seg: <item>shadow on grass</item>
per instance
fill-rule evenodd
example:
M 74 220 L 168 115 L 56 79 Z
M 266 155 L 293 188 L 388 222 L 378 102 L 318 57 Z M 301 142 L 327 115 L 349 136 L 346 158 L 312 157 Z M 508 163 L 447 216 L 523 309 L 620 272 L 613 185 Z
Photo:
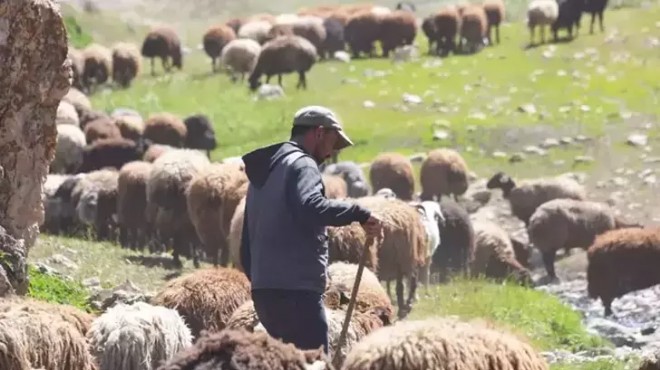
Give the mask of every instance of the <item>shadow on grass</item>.
M 141 265 L 147 267 L 159 267 L 170 270 L 177 270 L 181 268 L 175 264 L 173 258 L 170 256 L 161 256 L 157 255 L 143 256 L 134 256 L 128 255 L 123 258 L 125 258 L 133 263 Z

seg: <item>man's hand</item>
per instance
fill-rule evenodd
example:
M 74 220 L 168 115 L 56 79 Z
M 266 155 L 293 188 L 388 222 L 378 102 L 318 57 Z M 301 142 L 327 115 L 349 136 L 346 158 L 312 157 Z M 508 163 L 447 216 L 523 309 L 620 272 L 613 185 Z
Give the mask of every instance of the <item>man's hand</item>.
M 372 214 L 370 217 L 362 226 L 365 231 L 367 235 L 367 237 L 371 236 L 374 237 L 378 235 L 379 235 L 381 229 L 383 224 L 382 220 L 376 216 Z

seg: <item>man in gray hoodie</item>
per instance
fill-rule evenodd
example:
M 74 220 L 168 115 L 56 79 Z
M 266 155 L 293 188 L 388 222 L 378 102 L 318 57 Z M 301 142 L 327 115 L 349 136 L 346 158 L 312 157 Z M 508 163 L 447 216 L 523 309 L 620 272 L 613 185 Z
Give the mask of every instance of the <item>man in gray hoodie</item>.
M 259 319 L 270 335 L 303 349 L 317 349 L 322 346 L 328 354 L 328 328 L 323 305 L 323 294 L 326 286 L 328 253 L 326 226 L 344 226 L 358 221 L 369 235 L 379 231 L 380 221 L 370 211 L 356 204 L 327 198 L 318 166 L 338 151 L 352 145 L 335 114 L 325 107 L 309 106 L 299 110 L 294 117 L 290 141 L 275 144 L 250 152 L 242 157 L 250 184 L 247 193 L 241 247 L 241 262 L 252 286 L 252 297 Z

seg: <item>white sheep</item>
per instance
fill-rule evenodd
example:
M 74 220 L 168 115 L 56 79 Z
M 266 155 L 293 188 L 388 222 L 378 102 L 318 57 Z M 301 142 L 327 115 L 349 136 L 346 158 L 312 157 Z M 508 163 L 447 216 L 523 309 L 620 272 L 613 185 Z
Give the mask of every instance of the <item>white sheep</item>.
M 255 21 L 250 21 L 242 25 L 239 29 L 238 34 L 238 38 L 245 39 L 252 39 L 260 44 L 264 44 L 268 38 L 268 34 L 273 25 L 270 22 L 262 20 L 253 20 Z
M 77 126 L 69 124 L 57 125 L 57 141 L 54 160 L 50 163 L 50 173 L 70 174 L 75 173 L 82 164 L 83 160 L 83 154 L 86 143 L 85 133 Z
M 530 44 L 534 44 L 534 29 L 538 26 L 541 30 L 541 39 L 544 44 L 545 42 L 545 26 L 550 26 L 557 20 L 559 13 L 558 4 L 556 0 L 533 0 L 528 4 L 527 15 L 527 25 L 530 31 Z
M 244 81 L 246 74 L 251 74 L 255 67 L 261 50 L 261 45 L 255 40 L 247 38 L 235 39 L 229 42 L 223 49 L 221 55 L 221 62 L 224 67 L 230 69 L 232 82 L 237 80 L 237 74 L 240 74 L 241 81 Z
M 60 125 L 61 124 L 68 124 L 78 126 L 80 125 L 79 116 L 74 105 L 66 101 L 62 100 L 59 104 L 57 109 L 56 116 L 56 124 Z
M 192 345 L 192 333 L 176 310 L 171 309 L 160 306 L 155 306 L 142 302 L 137 302 L 131 305 L 120 303 L 112 307 L 93 321 L 92 325 L 87 335 L 90 351 L 95 358 L 99 366 L 98 370 L 150 370 L 155 369 L 164 361 L 168 361 L 177 353 Z

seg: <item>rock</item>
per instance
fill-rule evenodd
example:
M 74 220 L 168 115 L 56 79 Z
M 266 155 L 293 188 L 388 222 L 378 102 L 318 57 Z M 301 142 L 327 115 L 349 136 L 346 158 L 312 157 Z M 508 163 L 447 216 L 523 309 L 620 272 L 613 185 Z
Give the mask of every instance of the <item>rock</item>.
M 341 50 L 338 50 L 340 51 L 336 51 L 333 55 L 333 58 L 337 60 L 342 62 L 349 63 L 351 60 L 350 54 L 345 51 Z
M 560 143 L 566 145 L 571 144 L 573 142 L 573 138 L 569 137 L 564 137 L 560 139 Z
M 422 102 L 422 98 L 417 95 L 410 94 L 408 93 L 403 93 L 402 98 L 403 102 L 407 104 L 414 105 L 421 104 Z
M 588 326 L 589 329 L 594 330 L 607 338 L 617 346 L 624 346 L 637 347 L 637 343 L 634 337 L 634 333 L 629 328 L 611 321 L 605 319 L 595 318 L 597 319 L 592 319 Z
M 558 140 L 553 138 L 548 138 L 543 141 L 540 146 L 543 148 L 550 148 L 559 146 L 560 144 Z
M 647 336 L 655 333 L 657 328 L 653 327 L 647 327 L 649 328 L 645 328 L 640 331 L 641 335 Z
M 583 135 L 577 135 L 574 139 L 576 140 L 574 141 L 580 142 L 584 142 L 589 140 L 589 138 Z
M 536 154 L 542 156 L 543 156 L 547 155 L 547 151 L 536 146 L 530 145 L 531 146 L 527 146 L 522 150 L 526 153 L 531 154 Z
M 63 255 L 59 254 L 54 254 L 56 255 L 53 255 L 48 259 L 49 263 L 61 265 L 67 268 L 72 269 L 78 269 L 78 265 Z
M 39 262 L 38 262 L 34 264 L 34 266 L 40 273 L 51 276 L 59 276 L 60 274 L 53 268 L 43 263 Z
M 594 158 L 590 156 L 577 156 L 573 159 L 576 164 L 581 163 L 589 163 L 594 162 Z
M 410 156 L 409 159 L 412 163 L 422 163 L 426 158 L 426 153 L 417 153 Z
M 509 159 L 510 164 L 511 163 L 516 163 L 523 162 L 525 159 L 525 155 L 522 153 L 513 153 Z
M 357 79 L 351 78 L 343 78 L 341 81 L 342 84 L 359 84 L 359 81 Z
M 281 98 L 285 96 L 284 90 L 278 85 L 264 84 L 258 87 L 256 100 L 276 100 Z
M 131 304 L 138 302 L 149 302 L 152 297 L 152 295 L 143 292 L 129 280 L 126 280 L 125 282 L 114 288 L 100 291 L 89 298 L 89 302 L 98 309 L 104 311 L 118 303 Z
M 621 177 L 614 177 L 611 181 L 615 186 L 622 187 L 627 186 L 629 183 L 630 182 L 626 179 Z
M 638 147 L 642 147 L 647 145 L 648 143 L 648 136 L 643 134 L 632 134 L 628 136 L 627 143 L 632 146 Z
M 504 152 L 500 151 L 497 151 L 493 152 L 492 156 L 496 158 L 504 158 L 508 155 Z
M 534 104 L 525 104 L 521 106 L 520 106 L 517 108 L 519 112 L 523 113 L 534 114 L 538 111 L 537 110 Z
M 481 112 L 474 112 L 469 115 L 469 119 L 470 118 L 478 120 L 486 120 L 487 118 L 486 114 L 485 114 Z
M 655 175 L 653 175 L 646 177 L 643 181 L 646 185 L 650 185 L 651 186 L 656 184 L 657 183 L 657 179 Z
M 449 132 L 448 132 L 444 130 L 436 130 L 433 135 L 433 140 L 437 141 L 441 140 L 445 140 L 449 138 L 450 135 Z
M 367 100 L 363 102 L 363 107 L 366 108 L 373 108 L 375 107 L 375 103 L 369 100 Z
M 28 283 L 27 274 L 26 249 L 22 240 L 18 240 L 8 233 L 7 230 L 0 226 L 0 258 L 0 287 L 0 298 L 15 294 L 23 295 L 27 293 Z
M 82 285 L 87 288 L 99 287 L 101 284 L 100 278 L 98 277 L 92 277 L 90 278 L 85 279 L 82 281 Z

